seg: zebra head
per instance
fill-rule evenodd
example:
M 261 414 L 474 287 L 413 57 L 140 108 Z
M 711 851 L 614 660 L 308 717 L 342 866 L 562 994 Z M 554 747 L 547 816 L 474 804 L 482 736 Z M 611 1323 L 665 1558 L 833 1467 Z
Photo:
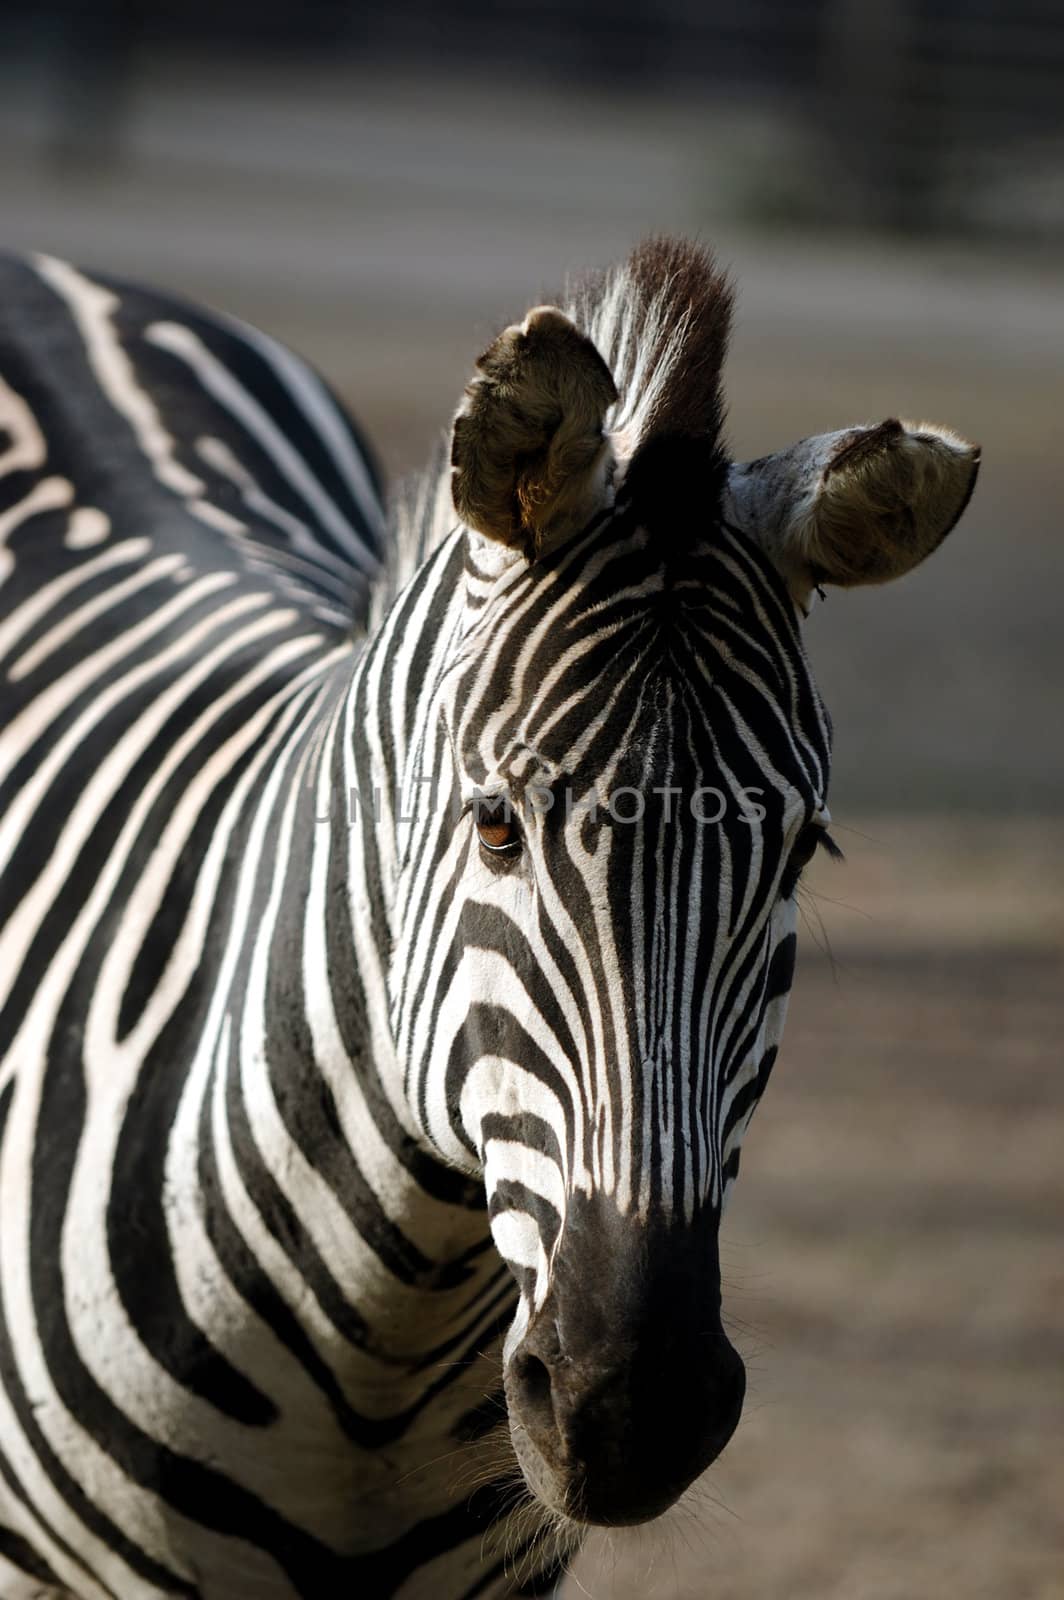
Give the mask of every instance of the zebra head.
M 450 1158 L 484 1174 L 494 1239 L 521 1291 L 503 1355 L 511 1441 L 529 1488 L 546 1506 L 588 1523 L 635 1523 L 663 1512 L 724 1447 L 741 1413 L 745 1369 L 722 1329 L 717 1230 L 745 1131 L 776 1057 L 794 965 L 797 878 L 827 834 L 830 727 L 803 650 L 801 625 L 818 586 L 890 580 L 923 560 L 955 522 L 972 488 L 978 452 L 945 430 L 892 421 L 815 438 L 757 462 L 730 466 L 720 442 L 719 374 L 727 326 L 728 290 L 700 250 L 656 243 L 562 309 L 541 307 L 502 334 L 481 359 L 454 427 L 452 488 L 463 529 L 466 613 L 441 683 L 440 706 L 459 804 L 446 862 L 448 909 L 431 1050 L 450 1124 L 439 1138 Z

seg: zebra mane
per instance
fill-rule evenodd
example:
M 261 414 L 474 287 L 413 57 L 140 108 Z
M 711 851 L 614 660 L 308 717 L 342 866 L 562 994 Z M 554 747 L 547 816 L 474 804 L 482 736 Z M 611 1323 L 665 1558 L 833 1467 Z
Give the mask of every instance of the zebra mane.
M 607 423 L 618 458 L 626 461 L 651 440 L 666 437 L 696 439 L 710 448 L 718 445 L 724 414 L 721 378 L 730 327 L 733 293 L 725 274 L 718 269 L 710 250 L 691 241 L 668 237 L 651 237 L 637 246 L 626 261 L 606 271 L 577 280 L 570 289 L 565 309 L 605 357 L 620 396 Z
M 708 458 L 719 450 L 724 414 L 722 370 L 729 335 L 733 297 L 732 286 L 707 247 L 682 239 L 655 235 L 639 244 L 622 264 L 574 279 L 560 296 L 551 297 L 593 341 L 611 370 L 620 396 L 605 422 L 622 467 L 652 440 L 695 439 Z M 400 589 L 457 524 L 450 493 L 449 446 L 442 441 L 426 470 L 401 485 L 391 505 L 389 550 L 374 598 L 372 623 L 380 621 Z

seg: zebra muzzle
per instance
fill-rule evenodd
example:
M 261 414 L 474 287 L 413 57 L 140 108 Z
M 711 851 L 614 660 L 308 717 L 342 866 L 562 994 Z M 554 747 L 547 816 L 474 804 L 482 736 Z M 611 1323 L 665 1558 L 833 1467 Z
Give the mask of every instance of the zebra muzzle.
M 617 1216 L 604 1228 L 599 1214 L 597 1227 L 578 1229 L 575 1241 L 566 1236 L 556 1257 L 551 1288 L 508 1364 L 506 1390 L 514 1449 L 530 1490 L 552 1509 L 589 1524 L 622 1525 L 647 1521 L 666 1511 L 723 1450 L 739 1421 L 745 1390 L 745 1369 L 721 1327 L 715 1231 L 708 1241 L 705 1226 L 655 1225 Z

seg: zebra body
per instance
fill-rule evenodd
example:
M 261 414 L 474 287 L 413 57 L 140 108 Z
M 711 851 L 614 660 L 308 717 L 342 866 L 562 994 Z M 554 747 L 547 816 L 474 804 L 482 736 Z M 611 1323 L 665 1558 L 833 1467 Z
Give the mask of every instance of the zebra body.
M 864 430 L 730 471 L 718 440 L 727 290 L 699 251 L 657 245 L 559 311 L 533 313 L 486 353 L 455 427 L 453 479 L 438 467 L 387 531 L 376 475 L 352 426 L 310 370 L 259 333 L 49 260 L 5 265 L 0 283 L 0 1235 L 0 1591 L 2 1595 L 249 1600 L 327 1595 L 467 1597 L 543 1589 L 586 1523 L 642 1520 L 667 1506 L 725 1442 L 741 1404 L 741 1365 L 720 1330 L 716 1222 L 781 1032 L 794 952 L 793 878 L 825 824 L 830 734 L 799 637 L 811 584 L 892 577 L 932 548 L 967 497 L 975 458 L 950 435 Z M 907 505 L 930 493 L 926 532 L 854 545 L 830 494 L 884 454 L 905 460 Z M 691 812 L 694 795 L 722 797 L 720 818 Z M 633 1450 L 651 1465 L 632 1477 L 616 1465 Z M 942 488 L 920 451 L 959 476 Z

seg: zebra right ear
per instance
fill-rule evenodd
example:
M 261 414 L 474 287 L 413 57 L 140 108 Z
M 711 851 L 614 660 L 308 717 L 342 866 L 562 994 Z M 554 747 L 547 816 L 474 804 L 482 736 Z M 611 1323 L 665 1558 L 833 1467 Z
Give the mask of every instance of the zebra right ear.
M 509 326 L 481 356 L 454 423 L 452 447 L 452 495 L 457 514 L 468 527 L 523 554 L 531 562 L 548 547 L 584 527 L 607 500 L 611 451 L 602 429 L 607 410 L 618 397 L 610 371 L 594 345 L 558 308 L 540 307 L 529 312 L 522 324 Z

